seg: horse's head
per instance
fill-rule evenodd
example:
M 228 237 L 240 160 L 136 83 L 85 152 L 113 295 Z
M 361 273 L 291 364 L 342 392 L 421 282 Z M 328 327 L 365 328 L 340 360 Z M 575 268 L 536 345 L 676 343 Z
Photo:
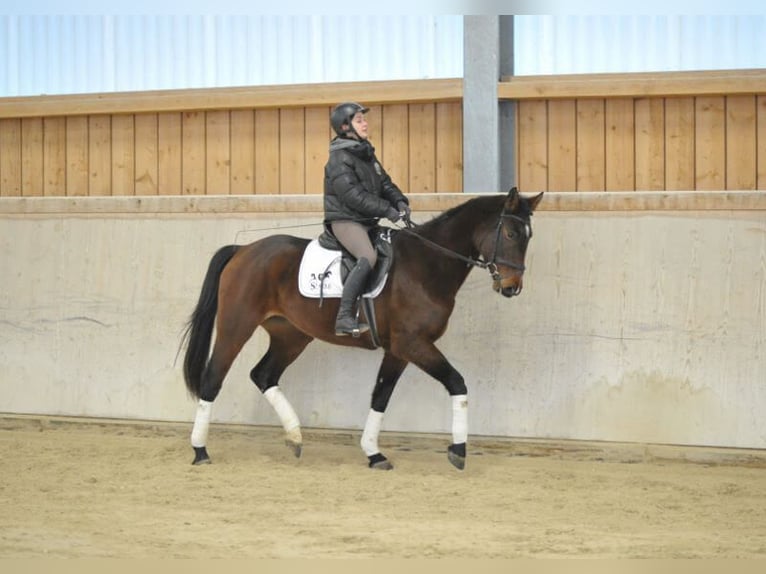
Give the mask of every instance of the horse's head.
M 531 217 L 543 196 L 542 192 L 531 198 L 522 197 L 514 186 L 506 197 L 494 231 L 490 233 L 483 243 L 484 251 L 483 255 L 488 263 L 488 269 L 492 273 L 493 283 L 493 289 L 506 297 L 511 297 L 520 293 L 523 286 L 523 275 L 525 268 L 525 256 L 528 244 L 532 236 Z

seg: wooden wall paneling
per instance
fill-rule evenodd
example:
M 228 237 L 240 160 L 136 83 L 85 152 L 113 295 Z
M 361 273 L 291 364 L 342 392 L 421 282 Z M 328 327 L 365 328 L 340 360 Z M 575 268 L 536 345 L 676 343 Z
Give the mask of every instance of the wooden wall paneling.
M 183 150 L 182 133 L 182 114 L 177 112 L 158 113 L 158 158 L 157 187 L 159 195 L 179 195 L 183 192 L 182 163 Z
M 377 155 L 385 170 L 397 186 L 405 193 L 414 192 L 409 186 L 409 127 L 408 106 L 404 104 L 383 105 L 382 116 L 382 127 L 383 155 Z
M 579 99 L 576 104 L 577 112 L 577 191 L 605 191 L 605 103 L 603 99 Z
M 635 126 L 635 165 L 636 191 L 650 191 L 665 190 L 665 141 L 664 100 L 660 98 L 639 98 L 634 101 Z
M 135 195 L 157 195 L 159 179 L 159 133 L 158 114 L 146 113 L 141 113 L 135 115 Z
M 757 98 L 757 190 L 766 190 L 766 95 L 759 95 Z
M 751 95 L 739 95 L 735 96 L 727 96 L 726 105 L 726 190 L 751 190 L 756 189 L 757 172 L 757 152 L 756 97 Z
M 90 195 L 90 175 L 92 158 L 90 152 L 91 123 L 93 120 L 87 116 L 68 116 L 66 120 L 66 195 L 79 196 Z M 95 116 L 106 120 L 106 130 L 109 134 L 109 116 Z M 102 153 L 109 154 L 108 143 Z M 110 185 L 107 177 L 105 185 Z
M 16 197 L 22 195 L 21 182 L 21 120 L 14 118 L 0 119 L 0 196 L 11 196 Z
M 720 96 L 696 97 L 695 104 L 695 182 L 697 190 L 725 190 L 726 151 L 725 124 L 725 98 Z
M 182 194 L 187 195 L 203 195 L 206 191 L 206 160 L 205 131 L 206 127 L 205 112 L 201 111 L 183 112 L 182 119 Z
M 436 185 L 435 179 L 436 163 L 436 125 L 435 104 L 431 103 L 409 104 L 409 191 L 419 193 L 434 192 Z
M 435 192 L 458 193 L 463 192 L 462 123 L 462 104 L 458 102 L 436 103 L 436 177 Z
M 548 127 L 547 102 L 543 100 L 531 100 L 518 102 L 517 141 L 517 178 L 519 187 L 523 192 L 531 193 L 548 190 Z
M 228 110 L 218 111 L 208 111 L 205 116 L 206 126 L 205 144 L 206 174 L 205 193 L 209 195 L 230 195 L 231 161 L 230 114 Z
M 606 131 L 605 135 L 606 189 L 617 191 L 630 191 L 635 190 L 635 135 L 634 98 L 615 98 L 605 100 L 605 113 Z
M 279 144 L 280 194 L 305 194 L 305 113 L 303 108 L 290 108 L 288 109 L 280 109 L 279 113 L 280 131 Z
M 382 106 L 371 106 L 366 116 L 368 120 L 368 127 L 369 139 L 375 149 L 376 156 L 381 163 L 384 156 L 384 144 L 382 136 L 383 125 L 382 120 L 383 115 L 382 110 Z M 335 136 L 335 132 L 330 128 L 331 139 Z M 328 111 L 328 126 L 329 120 L 330 108 Z M 324 154 L 327 155 L 327 149 Z
M 279 119 L 279 110 L 273 109 L 255 110 L 255 194 L 278 194 L 280 187 L 279 145 L 280 136 Z
M 57 116 L 43 118 L 43 196 L 64 196 L 66 192 L 66 117 Z
M 249 109 L 245 110 L 232 110 L 230 114 L 231 120 L 231 177 L 230 190 L 232 194 L 244 194 L 249 195 L 255 193 L 255 126 L 254 122 L 255 114 L 254 110 Z
M 22 184 L 22 196 L 39 196 L 43 195 L 44 184 L 43 171 L 43 120 L 39 116 L 21 119 L 21 162 Z
M 330 138 L 328 136 L 328 131 L 330 108 L 323 106 L 319 107 L 310 107 L 305 109 L 305 176 L 304 189 L 306 194 L 322 194 L 324 187 L 324 167 L 328 158 Z
M 690 97 L 665 99 L 665 190 L 695 190 L 695 144 L 694 99 Z
M 112 195 L 119 196 L 129 196 L 135 194 L 135 117 L 131 114 L 117 114 L 112 117 Z
M 88 168 L 89 172 L 88 193 L 92 196 L 100 196 L 111 195 L 112 187 L 112 142 L 111 133 L 112 117 L 108 115 L 96 115 L 88 117 Z
M 575 191 L 577 184 L 576 144 L 576 103 L 574 99 L 564 99 L 548 101 L 547 165 L 548 167 L 547 190 L 554 191 Z M 533 191 L 525 188 L 521 188 L 525 191 Z

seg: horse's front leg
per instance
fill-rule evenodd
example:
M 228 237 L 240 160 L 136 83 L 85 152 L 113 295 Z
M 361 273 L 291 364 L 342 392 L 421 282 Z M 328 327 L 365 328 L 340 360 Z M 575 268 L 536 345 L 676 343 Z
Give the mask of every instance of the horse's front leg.
M 412 342 L 402 352 L 403 356 L 411 358 L 410 362 L 416 365 L 444 385 L 451 398 L 452 406 L 452 443 L 448 448 L 448 459 L 458 470 L 463 470 L 465 466 L 467 437 L 468 433 L 468 412 L 467 389 L 463 377 L 449 362 L 434 344 L 426 341 Z
M 361 446 L 368 458 L 370 468 L 381 470 L 390 470 L 394 467 L 390 462 L 380 451 L 378 444 L 378 439 L 384 414 L 396 384 L 407 365 L 407 361 L 402 360 L 386 352 L 380 367 L 372 394 L 371 407 L 365 425 L 361 440 Z

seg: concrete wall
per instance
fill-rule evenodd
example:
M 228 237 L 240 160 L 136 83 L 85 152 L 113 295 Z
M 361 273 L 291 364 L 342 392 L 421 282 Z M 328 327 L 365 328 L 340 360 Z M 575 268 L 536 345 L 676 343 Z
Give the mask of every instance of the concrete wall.
M 700 194 L 613 195 L 549 194 L 535 216 L 524 293 L 509 301 L 493 293 L 487 273 L 476 269 L 461 291 L 450 327 L 439 346 L 465 377 L 470 391 L 470 434 L 654 442 L 764 448 L 766 444 L 766 225 L 764 193 L 719 194 L 718 202 Z M 195 303 L 210 255 L 222 244 L 249 242 L 279 229 L 311 238 L 320 232 L 321 198 L 305 196 L 272 198 L 2 198 L 0 206 L 0 412 L 192 421 L 196 406 L 185 390 L 176 353 L 184 324 Z M 305 426 L 362 428 L 382 351 L 349 350 L 315 341 L 285 374 L 282 383 Z M 450 403 L 442 386 L 410 366 L 396 390 L 382 430 L 449 432 Z M 265 333 L 257 332 L 234 366 L 214 407 L 214 421 L 277 425 L 277 419 L 248 378 L 248 371 L 266 349 Z M 415 220 L 423 220 L 467 196 L 414 196 Z

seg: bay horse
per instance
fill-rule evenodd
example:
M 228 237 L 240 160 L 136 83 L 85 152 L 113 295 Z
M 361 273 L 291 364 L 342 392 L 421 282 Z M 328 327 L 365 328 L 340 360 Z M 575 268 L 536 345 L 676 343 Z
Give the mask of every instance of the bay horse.
M 522 288 L 525 254 L 532 234 L 531 217 L 544 194 L 524 198 L 514 187 L 509 193 L 475 197 L 414 228 L 397 230 L 392 241 L 393 261 L 385 287 L 374 301 L 378 338 L 384 352 L 371 397 L 371 406 L 360 442 L 371 468 L 388 470 L 394 467 L 378 448 L 378 437 L 383 417 L 393 390 L 408 363 L 412 363 L 442 384 L 452 398 L 452 442 L 447 449 L 448 460 L 459 470 L 465 467 L 467 432 L 467 388 L 463 377 L 434 344 L 445 333 L 458 291 L 474 266 L 490 271 L 493 290 L 508 298 L 519 294 Z M 181 342 L 187 342 L 183 368 L 187 388 L 199 401 L 190 440 L 195 453 L 193 465 L 211 462 L 206 447 L 212 405 L 235 358 L 259 325 L 269 333 L 270 343 L 267 351 L 250 373 L 250 378 L 276 411 L 285 432 L 285 441 L 296 457 L 301 455 L 302 441 L 299 418 L 278 385 L 281 375 L 314 338 L 334 344 L 369 349 L 375 348 L 370 331 L 358 337 L 336 336 L 334 326 L 339 300 L 328 298 L 320 308 L 316 300 L 302 296 L 298 289 L 298 270 L 308 239 L 281 234 L 272 235 L 246 245 L 230 245 L 220 248 L 210 261 L 198 301 Z M 209 350 L 215 326 L 215 339 L 211 354 Z

